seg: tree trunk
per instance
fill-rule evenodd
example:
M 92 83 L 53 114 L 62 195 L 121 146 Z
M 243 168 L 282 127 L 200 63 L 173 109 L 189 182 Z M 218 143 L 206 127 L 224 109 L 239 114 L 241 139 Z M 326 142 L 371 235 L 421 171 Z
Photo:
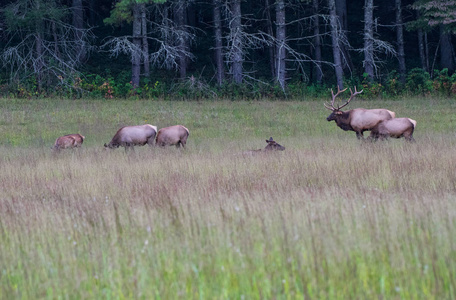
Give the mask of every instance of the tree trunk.
M 135 88 L 139 87 L 140 79 L 141 52 L 141 43 L 142 39 L 141 32 L 141 4 L 133 4 L 133 42 L 134 48 L 132 52 L 132 87 Z
M 424 34 L 425 55 L 426 59 L 426 69 L 429 73 L 431 70 L 430 71 L 429 59 L 429 51 L 428 36 L 426 32 Z
M 43 25 L 41 20 L 37 20 L 36 23 L 35 30 L 36 30 L 35 34 L 35 38 L 36 44 L 35 43 L 36 58 L 36 62 L 34 65 L 34 72 L 36 76 L 37 84 L 37 89 L 38 93 L 41 93 L 42 89 L 42 74 L 44 66 L 42 43 L 43 45 L 42 36 Z M 36 10 L 39 11 L 40 9 L 40 1 L 36 1 L 35 4 Z
M 52 33 L 54 41 L 54 54 L 59 60 L 61 57 L 59 47 L 59 42 L 57 34 L 56 25 L 55 21 L 52 21 L 51 26 Z
M 335 0 L 336 9 L 336 13 L 339 19 L 339 21 L 342 33 L 345 37 L 345 35 L 348 30 L 348 24 L 347 9 L 346 0 Z M 345 46 L 346 45 L 339 40 L 339 48 L 342 55 L 343 62 L 344 62 L 342 67 L 345 69 L 351 70 L 355 69 L 349 53 Z
M 400 80 L 402 84 L 405 84 L 406 68 L 405 62 L 404 39 L 403 30 L 402 17 L 402 13 L 401 0 L 395 0 L 396 10 L 396 26 L 397 40 L 398 52 L 397 50 L 398 56 L 399 68 Z
M 343 89 L 343 73 L 341 59 L 341 55 L 339 45 L 339 31 L 338 18 L 336 14 L 335 4 L 335 0 L 328 0 L 330 15 L 331 36 L 334 62 L 335 72 L 336 74 L 337 84 L 340 89 Z
M 321 84 L 323 76 L 322 70 L 321 67 L 321 58 L 322 60 L 321 51 L 321 43 L 320 30 L 319 15 L 318 17 L 319 11 L 319 0 L 313 0 L 313 9 L 314 17 L 313 15 L 314 41 L 314 52 L 315 68 L 314 66 L 315 72 L 316 80 L 318 84 Z
M 72 15 L 73 19 L 72 22 L 75 29 L 75 38 L 77 45 L 77 52 L 76 54 L 78 62 L 84 62 L 86 59 L 86 49 L 85 44 L 83 39 L 84 19 L 82 0 L 72 0 Z
M 41 93 L 42 87 L 42 70 L 44 65 L 42 57 L 42 42 L 41 33 L 39 32 L 35 34 L 36 44 L 36 48 L 35 46 L 36 54 L 36 60 L 35 69 L 34 71 L 36 75 L 37 85 L 37 89 L 38 93 Z
M 347 15 L 347 9 L 346 0 L 335 0 L 336 12 L 336 13 L 339 18 L 340 25 L 342 30 L 347 30 L 348 26 Z
M 284 0 L 276 0 L 276 37 L 277 43 L 276 48 L 277 46 L 276 54 L 277 52 L 276 75 L 276 80 L 279 85 L 283 91 L 285 91 L 286 83 L 286 40 L 285 7 Z
M 185 35 L 180 35 L 178 38 L 179 60 L 178 58 L 179 72 L 180 78 L 182 79 L 186 78 L 187 72 L 187 58 L 185 54 L 187 47 L 187 41 Z M 175 16 L 177 27 L 180 32 L 186 32 L 185 26 L 186 22 L 185 23 L 186 4 L 185 0 L 178 0 L 176 4 L 174 12 Z
M 440 64 L 442 69 L 447 68 L 450 75 L 453 73 L 455 68 L 454 63 L 453 54 L 453 50 L 451 42 L 451 37 L 449 33 L 444 32 L 444 30 L 443 25 L 440 25 Z
M 363 60 L 365 74 L 367 73 L 369 81 L 373 81 L 374 75 L 374 60 L 373 37 L 373 11 L 374 7 L 373 4 L 373 0 L 365 0 L 364 15 L 364 62 Z
M 273 30 L 272 19 L 270 9 L 270 5 L 269 0 L 265 0 L 266 23 L 267 34 L 271 37 L 275 36 L 274 35 Z M 271 46 L 267 46 L 268 50 L 269 58 L 269 65 L 271 73 L 272 78 L 276 78 L 276 67 L 275 69 L 276 62 L 276 58 L 275 47 Z
M 233 79 L 236 84 L 241 84 L 243 80 L 243 48 L 241 36 L 242 32 L 241 15 L 241 0 L 231 0 L 231 4 L 232 18 L 231 22 L 232 46 L 232 73 Z
M 214 20 L 215 50 L 216 74 L 216 81 L 219 86 L 223 84 L 224 78 L 223 54 L 222 47 L 223 47 L 222 38 L 222 33 L 221 10 L 221 0 L 213 0 L 213 6 L 214 4 L 213 13 Z
M 418 37 L 418 43 L 420 59 L 422 69 L 427 71 L 427 72 L 429 71 L 428 67 L 427 58 L 425 52 L 425 47 L 424 42 L 423 31 L 422 29 L 418 29 L 417 31 Z
M 147 21 L 146 8 L 145 3 L 141 4 L 141 20 L 142 42 L 142 55 L 143 59 L 144 75 L 147 78 L 151 77 L 150 76 L 150 71 L 149 50 L 148 37 L 147 25 Z

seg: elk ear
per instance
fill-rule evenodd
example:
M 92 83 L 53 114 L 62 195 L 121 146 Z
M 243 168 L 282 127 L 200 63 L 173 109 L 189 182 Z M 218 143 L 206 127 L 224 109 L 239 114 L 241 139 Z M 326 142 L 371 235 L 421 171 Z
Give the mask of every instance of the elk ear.
M 104 147 L 108 147 L 106 143 L 105 142 Z
M 342 113 L 342 111 L 336 111 L 335 114 L 337 115 L 341 115 Z

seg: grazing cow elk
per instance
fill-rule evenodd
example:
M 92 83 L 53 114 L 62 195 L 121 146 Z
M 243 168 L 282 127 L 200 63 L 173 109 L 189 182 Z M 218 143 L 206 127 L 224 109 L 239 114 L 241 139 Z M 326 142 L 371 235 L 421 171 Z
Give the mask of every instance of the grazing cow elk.
M 259 153 L 277 151 L 284 151 L 285 149 L 285 147 L 281 145 L 274 141 L 272 137 L 271 136 L 269 140 L 266 140 L 267 145 L 264 149 L 252 150 L 244 152 L 244 154 L 253 155 Z
M 404 137 L 406 141 L 414 142 L 413 133 L 417 123 L 415 120 L 408 118 L 396 118 L 394 119 L 386 120 L 379 123 L 371 130 L 370 138 L 376 140 L 380 137 L 380 140 L 387 139 L 388 137 L 399 138 Z
M 342 92 L 338 86 L 338 91 L 335 96 L 331 89 L 332 99 L 330 105 L 324 104 L 326 108 L 333 112 L 327 117 L 327 121 L 335 121 L 340 128 L 346 131 L 355 131 L 358 139 L 363 139 L 363 131 L 368 131 L 375 127 L 379 122 L 395 118 L 395 113 L 386 109 L 371 109 L 357 108 L 343 112 L 341 109 L 347 105 L 357 95 L 363 92 L 363 91 L 358 92 L 355 86 L 355 92 L 354 94 L 350 88 L 351 95 L 348 101 L 341 106 L 335 107 L 334 104 L 336 98 L 340 93 L 345 91 L 346 89 L 342 90 Z
M 52 149 L 56 151 L 60 151 L 62 149 L 73 148 L 77 148 L 81 147 L 85 138 L 85 137 L 80 134 L 71 134 L 63 136 L 62 136 L 56 139 L 55 143 Z
M 146 144 L 153 146 L 154 142 L 157 132 L 157 127 L 149 124 L 144 124 L 146 125 L 128 126 L 120 128 L 109 143 L 110 144 L 104 144 L 104 147 L 112 149 L 113 148 L 117 148 L 121 146 L 125 148 L 125 151 L 130 148 L 134 150 L 133 146 L 142 146 Z
M 178 149 L 181 145 L 184 149 L 189 135 L 189 130 L 185 127 L 181 125 L 176 125 L 165 128 L 161 128 L 158 132 L 156 136 L 156 145 L 163 147 L 169 145 L 175 145 Z

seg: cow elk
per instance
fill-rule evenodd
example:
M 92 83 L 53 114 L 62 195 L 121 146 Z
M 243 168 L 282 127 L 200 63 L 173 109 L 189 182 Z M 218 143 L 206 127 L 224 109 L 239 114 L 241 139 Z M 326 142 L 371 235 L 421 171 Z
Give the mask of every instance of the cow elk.
M 175 125 L 169 127 L 161 128 L 158 132 L 156 136 L 156 145 L 161 147 L 175 145 L 178 149 L 181 145 L 184 149 L 189 135 L 189 130 L 185 127 L 181 125 Z
M 80 134 L 70 134 L 68 135 L 62 136 L 56 139 L 54 146 L 52 148 L 53 150 L 58 152 L 62 149 L 74 148 L 78 148 L 82 146 L 85 137 Z
M 150 146 L 154 146 L 154 142 L 157 132 L 157 127 L 149 124 L 144 125 L 130 126 L 123 127 L 118 130 L 112 139 L 108 144 L 104 144 L 104 148 L 111 149 L 120 147 L 124 147 L 126 152 L 129 148 L 130 149 L 134 150 L 133 146 L 142 146 L 146 144 Z
M 347 89 L 342 90 L 342 92 L 338 86 L 338 92 L 334 95 L 333 89 L 331 90 L 332 100 L 328 105 L 325 102 L 324 106 L 333 112 L 327 117 L 327 121 L 335 121 L 338 126 L 345 131 L 355 131 L 356 135 L 358 139 L 363 139 L 363 132 L 368 131 L 375 127 L 379 122 L 395 118 L 395 113 L 386 109 L 370 109 L 358 108 L 346 111 L 341 111 L 342 108 L 349 104 L 351 100 L 355 98 L 355 96 L 363 92 L 363 90 L 358 92 L 355 86 L 355 93 L 350 88 L 351 95 L 348 101 L 347 101 L 341 106 L 335 107 L 335 98 Z
M 413 133 L 417 123 L 415 120 L 408 118 L 396 118 L 394 119 L 386 120 L 379 123 L 372 129 L 370 137 L 374 140 L 380 139 L 381 140 L 386 139 L 389 137 L 395 138 L 399 138 L 404 137 L 405 141 L 414 142 Z

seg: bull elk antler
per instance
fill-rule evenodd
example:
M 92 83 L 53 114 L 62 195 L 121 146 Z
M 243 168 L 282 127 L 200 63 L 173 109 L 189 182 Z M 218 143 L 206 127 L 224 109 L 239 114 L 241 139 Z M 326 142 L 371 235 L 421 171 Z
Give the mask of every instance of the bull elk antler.
M 363 92 L 363 90 L 359 91 L 359 93 L 356 89 L 356 86 L 354 87 L 355 91 L 355 93 L 352 92 L 351 87 L 350 89 L 351 95 L 348 101 L 341 106 L 335 107 L 334 104 L 336 97 L 341 93 L 347 90 L 347 88 L 340 90 L 339 85 L 338 87 L 338 91 L 334 96 L 334 93 L 332 89 L 331 88 L 332 100 L 329 107 L 325 102 L 324 105 L 327 109 L 334 111 L 339 110 L 349 104 L 350 101 L 357 95 Z

